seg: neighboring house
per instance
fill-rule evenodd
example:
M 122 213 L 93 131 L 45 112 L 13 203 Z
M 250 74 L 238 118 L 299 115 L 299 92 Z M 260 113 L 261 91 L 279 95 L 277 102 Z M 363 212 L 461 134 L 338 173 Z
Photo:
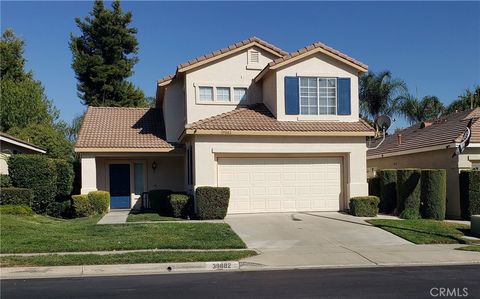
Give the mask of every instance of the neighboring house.
M 7 134 L 0 131 L 0 174 L 8 174 L 8 166 L 7 161 L 9 156 L 13 154 L 17 154 L 21 153 L 28 154 L 45 154 L 46 150 L 40 147 Z
M 432 120 L 416 124 L 387 137 L 382 145 L 377 149 L 368 151 L 367 162 L 369 172 L 373 174 L 376 169 L 395 168 L 436 168 L 447 169 L 447 215 L 456 218 L 460 216 L 459 183 L 459 172 L 463 169 L 480 168 L 480 107 L 469 111 L 458 112 Z M 472 119 L 470 143 L 462 154 L 453 156 L 456 148 L 461 141 L 466 127 Z
M 111 191 L 112 208 L 134 206 L 141 193 L 153 189 L 167 189 L 192 193 L 197 186 L 227 186 L 232 190 L 228 213 L 303 211 L 335 211 L 347 209 L 349 197 L 366 195 L 368 191 L 366 180 L 366 137 L 374 135 L 373 129 L 359 118 L 358 76 L 367 71 L 367 66 L 321 43 L 315 43 L 292 53 L 288 53 L 254 37 L 179 65 L 175 74 L 157 81 L 156 109 L 88 107 L 75 149 L 81 155 L 82 173 L 82 193 L 99 189 Z

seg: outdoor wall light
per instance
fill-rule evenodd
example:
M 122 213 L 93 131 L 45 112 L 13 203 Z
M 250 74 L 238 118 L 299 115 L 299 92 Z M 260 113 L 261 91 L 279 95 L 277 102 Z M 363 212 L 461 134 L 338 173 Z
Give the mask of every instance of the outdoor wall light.
M 152 168 L 154 172 L 155 171 L 157 167 L 157 164 L 155 160 L 152 164 Z

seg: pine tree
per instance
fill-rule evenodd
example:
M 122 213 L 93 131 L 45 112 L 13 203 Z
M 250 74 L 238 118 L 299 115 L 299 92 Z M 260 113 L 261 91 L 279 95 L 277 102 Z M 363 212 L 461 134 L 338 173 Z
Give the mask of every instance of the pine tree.
M 136 38 L 137 29 L 129 26 L 132 20 L 131 12 L 123 12 L 118 1 L 113 2 L 111 10 L 104 7 L 103 1 L 95 1 L 92 12 L 83 21 L 77 17 L 75 21 L 82 34 L 78 37 L 71 34 L 70 47 L 73 54 L 73 61 L 72 66 L 79 82 L 77 86 L 79 96 L 86 105 L 97 106 L 145 106 L 144 96 L 143 92 L 125 79 L 133 75 L 133 67 L 138 61 L 138 42 Z

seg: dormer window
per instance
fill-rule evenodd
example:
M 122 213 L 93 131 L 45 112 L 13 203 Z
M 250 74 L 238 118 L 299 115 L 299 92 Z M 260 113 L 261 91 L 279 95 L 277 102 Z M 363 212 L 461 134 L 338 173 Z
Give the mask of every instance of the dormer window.
M 335 115 L 337 110 L 336 108 L 337 102 L 337 87 L 336 78 L 299 77 L 300 105 L 300 115 Z

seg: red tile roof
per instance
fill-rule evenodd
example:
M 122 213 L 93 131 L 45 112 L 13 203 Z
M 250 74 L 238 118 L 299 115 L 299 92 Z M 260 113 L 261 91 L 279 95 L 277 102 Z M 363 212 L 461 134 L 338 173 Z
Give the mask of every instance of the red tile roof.
M 350 132 L 371 134 L 373 130 L 365 121 L 351 122 L 315 121 L 278 121 L 272 114 L 264 104 L 257 104 L 252 106 L 238 108 L 232 111 L 198 121 L 187 125 L 185 129 L 202 130 L 228 130 L 235 131 L 290 132 Z
M 461 141 L 465 129 L 470 120 L 473 119 L 471 130 L 472 134 L 470 143 L 480 143 L 480 107 L 476 109 L 455 113 L 425 122 L 428 125 L 423 127 L 421 122 L 398 132 L 402 135 L 402 141 L 399 145 L 398 138 L 398 134 L 388 135 L 383 143 L 378 149 L 372 150 L 368 150 L 367 155 L 371 156 L 412 150 L 434 146 L 448 145 L 457 142 Z M 377 139 L 368 146 L 373 148 L 381 139 Z
M 85 115 L 75 146 L 76 149 L 89 148 L 116 148 L 120 149 L 124 148 L 135 149 L 153 149 L 158 148 L 165 149 L 174 148 L 174 146 L 166 141 L 162 109 L 144 108 L 102 107 L 89 107 Z

